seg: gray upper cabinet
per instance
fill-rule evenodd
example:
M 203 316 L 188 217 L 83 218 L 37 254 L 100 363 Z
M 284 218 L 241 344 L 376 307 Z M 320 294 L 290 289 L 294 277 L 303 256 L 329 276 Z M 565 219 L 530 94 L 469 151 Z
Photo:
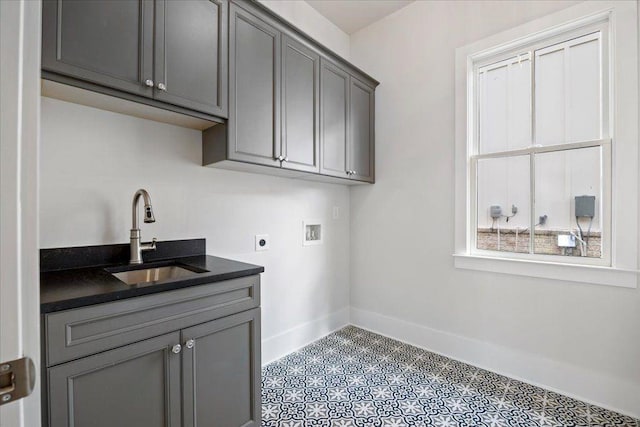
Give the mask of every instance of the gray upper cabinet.
M 348 167 L 349 163 L 347 146 L 349 139 L 349 74 L 329 61 L 322 58 L 321 65 L 320 122 L 321 154 L 321 173 L 342 178 L 349 178 Z
M 189 328 L 182 331 L 182 342 L 186 343 L 183 356 L 184 390 L 184 427 L 259 427 L 261 407 L 260 397 L 260 327 L 259 308 L 241 313 Z
M 153 80 L 153 1 L 146 0 L 119 2 L 105 1 L 51 0 L 43 1 L 42 30 L 42 69 L 135 94 L 150 97 L 153 93 L 153 88 L 144 84 L 145 80 Z
M 287 35 L 283 35 L 282 52 L 282 119 L 281 154 L 283 158 L 282 167 L 286 168 L 311 172 L 319 172 L 319 87 L 320 57 L 318 53 Z
M 320 147 L 319 140 L 319 124 L 320 55 L 307 44 L 301 42 L 282 31 L 282 27 L 261 11 L 255 10 L 245 2 L 241 5 L 232 3 L 230 7 L 229 54 L 229 77 L 230 99 L 229 119 L 226 133 L 212 128 L 213 137 L 207 138 L 211 145 L 228 144 L 225 151 L 213 148 L 208 152 L 213 153 L 210 159 L 205 146 L 205 161 L 231 160 L 309 172 L 319 172 Z
M 228 0 L 133 0 L 121 1 L 99 0 L 43 0 L 42 65 L 45 78 L 181 112 L 189 111 L 206 116 L 227 117 L 228 82 L 227 47 Z
M 349 152 L 350 178 L 373 183 L 374 177 L 374 92 L 375 88 L 366 84 L 352 76 L 350 79 L 349 94 L 349 127 L 350 131 Z
M 180 334 L 175 332 L 74 361 L 59 365 L 48 370 L 49 395 L 49 426 L 54 427 L 114 427 L 179 427 L 181 423 L 180 383 L 181 379 L 180 354 L 176 354 L 171 351 L 172 346 L 179 342 Z
M 228 138 L 228 159 L 266 165 L 279 166 L 278 156 L 280 133 L 280 69 L 281 33 L 264 19 L 232 3 L 230 9 L 229 54 L 229 77 L 230 102 Z
M 374 182 L 374 125 L 375 121 L 374 104 L 374 96 L 375 86 L 365 83 L 330 61 L 322 59 L 321 64 L 320 124 L 321 152 L 321 173 L 328 175 L 360 181 L 369 182 Z
M 90 0 L 43 0 L 42 66 L 44 78 L 158 107 L 205 120 L 203 135 L 203 165 L 336 182 L 336 177 L 349 183 L 374 182 L 374 94 L 377 82 L 285 21 L 258 2 L 250 0 Z M 213 121 L 220 124 L 206 128 Z
M 195 110 L 223 117 L 227 117 L 227 43 L 226 43 L 228 3 L 222 0 L 181 1 L 177 0 L 155 0 L 155 66 L 154 75 L 156 92 L 154 97 L 158 100 L 178 105 Z
M 229 118 L 227 123 L 203 131 L 203 165 L 208 166 L 330 182 L 359 183 L 374 182 L 374 99 L 377 82 L 268 10 L 258 2 L 247 0 L 229 0 Z

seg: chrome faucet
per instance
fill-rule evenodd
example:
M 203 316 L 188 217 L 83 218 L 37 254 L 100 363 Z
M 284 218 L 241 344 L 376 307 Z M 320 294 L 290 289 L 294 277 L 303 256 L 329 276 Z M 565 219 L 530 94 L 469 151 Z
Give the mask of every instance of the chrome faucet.
M 142 252 L 144 251 L 156 249 L 156 238 L 153 238 L 152 243 L 141 243 L 141 238 L 140 229 L 138 223 L 138 214 L 137 209 L 139 198 L 143 196 L 144 202 L 144 223 L 151 223 L 155 222 L 150 196 L 147 191 L 143 189 L 139 189 L 135 194 L 133 198 L 132 209 L 132 227 L 130 235 L 130 264 L 140 264 L 143 262 L 142 257 Z

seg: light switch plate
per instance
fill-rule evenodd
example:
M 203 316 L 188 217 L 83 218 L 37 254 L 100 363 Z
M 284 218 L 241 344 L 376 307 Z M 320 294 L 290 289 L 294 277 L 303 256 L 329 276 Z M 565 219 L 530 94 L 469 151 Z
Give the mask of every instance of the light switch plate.
M 255 251 L 265 251 L 269 250 L 270 244 L 270 240 L 269 235 L 265 234 L 260 234 L 262 235 L 255 235 Z
M 339 219 L 340 215 L 340 208 L 337 206 L 333 206 L 332 218 L 335 220 Z

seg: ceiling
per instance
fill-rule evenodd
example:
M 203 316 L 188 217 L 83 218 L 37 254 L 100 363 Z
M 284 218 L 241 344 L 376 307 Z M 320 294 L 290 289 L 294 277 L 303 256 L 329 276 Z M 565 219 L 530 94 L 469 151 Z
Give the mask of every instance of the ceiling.
M 392 13 L 413 2 L 415 0 L 306 0 L 312 7 L 346 33 L 351 34 Z

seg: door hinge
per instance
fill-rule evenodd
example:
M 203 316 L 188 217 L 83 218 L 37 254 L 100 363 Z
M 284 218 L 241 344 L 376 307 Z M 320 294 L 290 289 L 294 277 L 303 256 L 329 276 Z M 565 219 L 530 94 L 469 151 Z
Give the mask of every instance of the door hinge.
M 35 366 L 33 362 L 29 357 L 19 359 L 0 363 L 0 405 L 7 404 L 25 397 L 31 394 L 35 385 L 36 373 Z

